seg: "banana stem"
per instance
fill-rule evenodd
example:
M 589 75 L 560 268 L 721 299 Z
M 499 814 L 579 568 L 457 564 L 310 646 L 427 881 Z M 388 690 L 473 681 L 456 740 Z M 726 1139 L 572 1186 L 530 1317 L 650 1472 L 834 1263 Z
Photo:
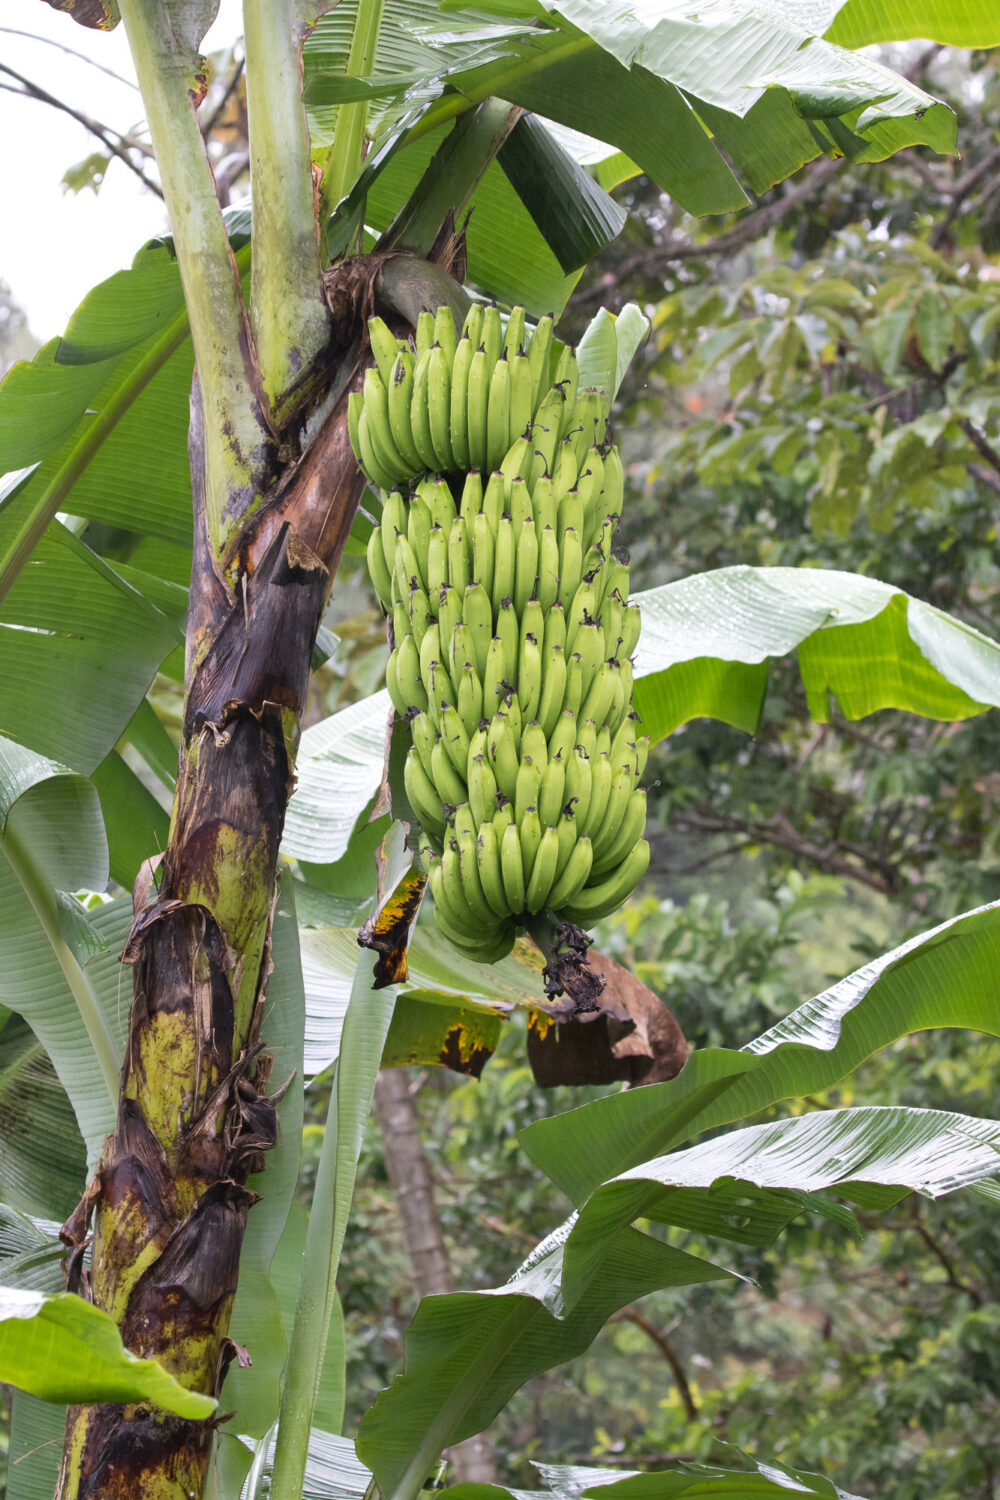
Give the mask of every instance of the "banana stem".
M 301 1500 L 311 1427 L 336 1291 L 336 1279 L 353 1192 L 365 1122 L 370 1112 L 376 1077 L 395 1001 L 396 987 L 372 991 L 376 954 L 370 949 L 361 949 L 334 1078 L 306 1240 L 296 1310 L 287 1361 L 270 1492 L 274 1500 Z
M 244 0 L 247 93 L 250 133 L 253 250 L 250 313 L 263 389 L 274 414 L 322 349 L 329 334 L 329 316 L 322 290 L 322 271 L 313 192 L 309 136 L 301 92 L 300 39 L 288 0 Z
M 121 12 L 147 117 L 175 243 L 195 351 L 204 417 L 206 486 L 205 505 L 209 539 L 216 556 L 222 556 L 246 513 L 257 504 L 269 457 L 269 436 L 260 407 L 239 280 L 216 195 L 214 180 L 195 112 L 190 72 L 195 59 L 175 33 L 171 18 L 173 7 L 142 0 L 121 0 Z
M 360 168 L 368 113 L 368 101 L 343 102 L 338 109 L 333 141 L 323 168 L 320 190 L 320 225 L 322 230 L 333 211 L 348 191 Z M 359 0 L 351 47 L 345 76 L 354 78 L 368 76 L 373 70 L 383 12 L 383 0 Z

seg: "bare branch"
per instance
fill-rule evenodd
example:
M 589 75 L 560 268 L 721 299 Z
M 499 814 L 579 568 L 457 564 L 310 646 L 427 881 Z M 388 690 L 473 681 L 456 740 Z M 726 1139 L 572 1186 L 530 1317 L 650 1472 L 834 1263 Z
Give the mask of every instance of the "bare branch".
M 245 66 L 245 57 L 241 56 L 236 62 L 220 98 L 209 116 L 204 120 L 199 121 L 203 136 L 208 137 L 219 122 L 231 97 L 239 82 Z
M 23 96 L 37 100 L 67 114 L 103 143 L 112 155 L 118 158 L 138 177 L 145 187 L 162 199 L 164 195 L 159 185 L 148 177 L 141 168 L 129 157 L 124 136 L 117 142 L 112 137 L 110 128 L 82 113 L 34 83 L 7 65 L 0 63 L 0 71 L 15 79 L 22 87 Z
M 697 1422 L 699 1414 L 684 1368 L 665 1331 L 658 1328 L 633 1306 L 628 1306 L 613 1314 L 609 1321 L 628 1321 L 641 1329 L 660 1351 L 670 1367 L 689 1422 Z
M 838 171 L 839 161 L 822 157 L 812 165 L 801 182 L 781 197 L 750 212 L 732 228 L 704 243 L 697 243 L 685 238 L 678 237 L 627 259 L 593 286 L 574 296 L 573 301 L 577 305 L 606 297 L 610 288 L 616 287 L 633 276 L 660 272 L 668 263 L 696 259 L 711 259 L 736 252 L 780 222 L 827 183 Z
M 58 40 L 16 28 L 0 26 L 0 33 L 19 36 L 49 45 L 66 54 L 75 57 L 138 93 L 138 87 L 134 82 L 94 59 Z
M 1000 475 L 1000 453 L 992 446 L 978 427 L 969 418 L 959 418 L 958 425 L 992 470 Z

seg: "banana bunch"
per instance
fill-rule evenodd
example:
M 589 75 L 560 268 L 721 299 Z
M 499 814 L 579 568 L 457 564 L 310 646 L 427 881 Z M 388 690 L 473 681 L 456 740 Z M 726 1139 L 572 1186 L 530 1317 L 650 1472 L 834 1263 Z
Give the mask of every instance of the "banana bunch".
M 386 681 L 396 712 L 409 720 L 412 742 L 404 768 L 405 789 L 423 830 L 422 850 L 440 928 L 459 949 L 486 963 L 508 953 L 517 930 L 543 909 L 586 927 L 618 906 L 632 891 L 649 863 L 642 776 L 649 742 L 634 735 L 631 658 L 640 632 L 639 611 L 628 603 L 628 569 L 611 551 L 623 495 L 623 473 L 616 448 L 608 443 L 605 401 L 598 391 L 579 390 L 575 353 L 563 351 L 550 382 L 552 319 L 541 319 L 525 349 L 524 309 L 515 308 L 504 331 L 496 308 L 472 307 L 459 337 L 449 308 L 421 315 L 413 351 L 376 318 L 369 325 L 377 364 L 349 404 L 349 434 L 363 472 L 384 492 L 381 520 L 368 542 L 368 568 L 395 635 Z
M 422 472 L 448 473 L 472 470 L 489 473 L 498 468 L 512 443 L 527 433 L 548 382 L 552 318 L 542 319 L 526 347 L 521 346 L 525 331 L 524 309 L 515 309 L 504 332 L 498 308 L 474 304 L 458 339 L 452 311 L 446 307 L 419 314 L 414 347 L 396 339 L 381 318 L 369 320 L 370 342 L 377 366 L 366 370 L 363 391 L 352 393 L 348 401 L 348 427 L 355 454 L 366 477 L 380 489 L 389 489 Z

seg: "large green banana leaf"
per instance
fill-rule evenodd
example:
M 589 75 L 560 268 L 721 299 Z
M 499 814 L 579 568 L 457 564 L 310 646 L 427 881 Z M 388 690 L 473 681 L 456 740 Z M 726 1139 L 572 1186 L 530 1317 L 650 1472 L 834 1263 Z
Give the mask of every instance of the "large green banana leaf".
M 929 40 L 956 47 L 983 48 L 1000 44 L 1000 15 L 991 0 L 874 0 L 827 0 L 826 37 L 844 47 L 861 47 L 872 43 L 917 38 Z M 821 9 L 814 5 L 811 10 Z
M 97 1401 L 130 1402 L 149 1400 L 180 1415 L 197 1419 L 209 1416 L 216 1406 L 215 1398 L 182 1387 L 157 1361 L 138 1358 L 125 1349 L 113 1318 L 74 1293 L 49 1294 L 0 1286 L 0 1380 L 45 1400 L 61 1403 Z
M 108 881 L 107 848 L 96 790 L 86 779 L 8 740 L 0 741 L 0 1001 L 25 1019 L 46 1050 L 75 1111 L 91 1164 L 95 1163 L 105 1136 L 114 1125 L 118 1074 L 124 1050 L 123 1024 L 129 1005 L 120 1003 L 123 972 L 116 961 L 131 917 L 128 903 L 112 903 L 90 911 L 70 893 L 83 889 L 101 892 Z M 52 1142 L 57 1157 L 62 1143 Z
M 739 1472 L 708 1465 L 683 1462 L 670 1471 L 625 1472 L 585 1467 L 535 1464 L 546 1487 L 539 1491 L 510 1491 L 500 1487 L 460 1483 L 443 1492 L 451 1500 L 497 1500 L 505 1494 L 512 1500 L 583 1500 L 600 1492 L 601 1500 L 670 1500 L 674 1497 L 710 1497 L 714 1500 L 748 1500 L 757 1496 L 786 1500 L 790 1491 L 835 1500 L 863 1500 L 860 1496 L 844 1491 L 826 1477 L 747 1457 L 748 1470 Z
M 722 213 L 742 206 L 747 200 L 725 157 L 733 162 L 758 193 L 826 150 L 876 160 L 917 141 L 948 152 L 954 148 L 954 121 L 949 112 L 907 81 L 876 63 L 826 42 L 790 7 L 759 8 L 744 0 L 717 0 L 694 11 L 670 1 L 638 7 L 621 0 L 492 0 L 475 8 L 507 24 L 481 24 L 475 31 L 460 0 L 443 0 L 444 19 L 432 0 L 406 0 L 386 27 L 371 79 L 344 84 L 344 57 L 356 5 L 347 0 L 320 23 L 306 47 L 307 98 L 321 111 L 313 127 L 329 126 L 329 106 L 344 97 L 376 96 L 388 128 L 413 101 L 427 102 L 426 123 L 453 112 L 452 90 L 474 101 L 492 94 L 616 147 L 683 206 L 695 213 Z
M 943 1027 L 969 1029 L 1000 1036 L 1000 906 L 998 902 L 954 918 L 866 965 L 811 1000 L 741 1050 L 709 1049 L 695 1052 L 681 1073 L 672 1081 L 607 1097 L 528 1127 L 520 1139 L 528 1154 L 576 1204 L 582 1204 L 600 1183 L 712 1128 L 751 1116 L 781 1100 L 806 1096 L 830 1088 L 875 1052 L 908 1033 Z
M 643 611 L 643 629 L 636 656 L 636 703 L 644 731 L 657 741 L 691 718 L 709 715 L 751 732 L 759 725 L 770 659 L 796 650 L 811 713 L 819 722 L 829 718 L 831 697 L 852 720 L 891 706 L 945 721 L 963 718 L 1000 704 L 1000 646 L 976 630 L 876 579 L 829 570 L 735 566 L 671 583 L 633 596 Z M 324 865 L 343 857 L 359 817 L 367 810 L 380 782 L 389 696 L 382 691 L 305 731 L 298 767 L 298 786 L 290 803 L 283 847 L 287 855 Z
M 554 1500 L 583 1500 L 600 1492 L 618 1500 L 671 1500 L 675 1497 L 711 1496 L 715 1500 L 786 1500 L 790 1491 L 821 1497 L 825 1500 L 863 1500 L 860 1496 L 849 1494 L 823 1476 L 785 1468 L 775 1463 L 747 1458 L 747 1471 L 739 1472 L 708 1465 L 685 1463 L 675 1469 L 642 1473 L 581 1466 L 549 1465 L 533 1461 L 545 1488 L 538 1490 L 509 1490 L 502 1486 L 470 1483 L 451 1486 L 442 1492 L 450 1500 Z M 361 1500 L 372 1481 L 371 1471 L 358 1460 L 353 1441 L 316 1427 L 311 1434 L 302 1500 Z M 269 1483 L 274 1440 L 264 1452 L 261 1472 L 265 1486 Z
M 583 1352 L 612 1311 L 658 1287 L 689 1285 L 734 1274 L 630 1227 L 637 1218 L 656 1218 L 724 1241 L 744 1235 L 747 1220 L 767 1239 L 832 1188 L 873 1208 L 895 1203 L 908 1189 L 935 1197 L 995 1176 L 1000 1160 L 1000 1123 L 940 1112 L 888 1107 L 815 1113 L 744 1129 L 676 1154 L 652 1159 L 597 1187 L 576 1213 L 541 1243 L 503 1287 L 423 1299 L 407 1334 L 405 1369 L 367 1412 L 361 1425 L 357 1453 L 372 1469 L 384 1497 L 408 1492 L 422 1466 L 428 1469 L 441 1448 L 484 1428 L 524 1380 Z M 569 1135 L 577 1111 L 559 1117 Z
M 941 720 L 959 720 L 1000 704 L 1000 646 L 977 630 L 881 581 L 826 569 L 758 568 L 739 565 L 694 576 L 637 594 L 634 600 L 642 609 L 642 631 L 636 657 L 636 707 L 654 743 L 691 718 L 708 715 L 753 733 L 758 726 L 765 696 L 769 659 L 796 652 L 812 718 L 825 723 L 833 698 L 846 718 L 857 719 L 889 706 Z

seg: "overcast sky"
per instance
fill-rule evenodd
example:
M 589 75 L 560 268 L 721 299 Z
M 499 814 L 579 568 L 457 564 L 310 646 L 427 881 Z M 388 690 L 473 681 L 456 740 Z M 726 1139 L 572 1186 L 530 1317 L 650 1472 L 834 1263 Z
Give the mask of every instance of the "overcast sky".
M 165 226 L 163 206 L 120 161 L 113 160 L 99 192 L 67 193 L 60 182 L 66 170 L 101 148 L 99 142 L 74 120 L 48 105 L 0 90 L 0 139 L 4 144 L 0 173 L 0 275 L 28 315 L 32 331 L 43 341 L 62 331 L 72 310 L 91 286 L 130 261 L 137 247 Z M 9 33 L 14 25 L 81 53 L 135 83 L 123 27 L 109 33 L 88 30 L 46 5 L 0 5 L 0 62 L 86 114 L 125 132 L 144 118 L 137 90 L 45 42 Z M 240 0 L 221 0 L 219 15 L 203 45 L 206 52 L 230 45 L 241 32 Z M 0 83 L 17 86 L 8 74 L 0 73 Z

